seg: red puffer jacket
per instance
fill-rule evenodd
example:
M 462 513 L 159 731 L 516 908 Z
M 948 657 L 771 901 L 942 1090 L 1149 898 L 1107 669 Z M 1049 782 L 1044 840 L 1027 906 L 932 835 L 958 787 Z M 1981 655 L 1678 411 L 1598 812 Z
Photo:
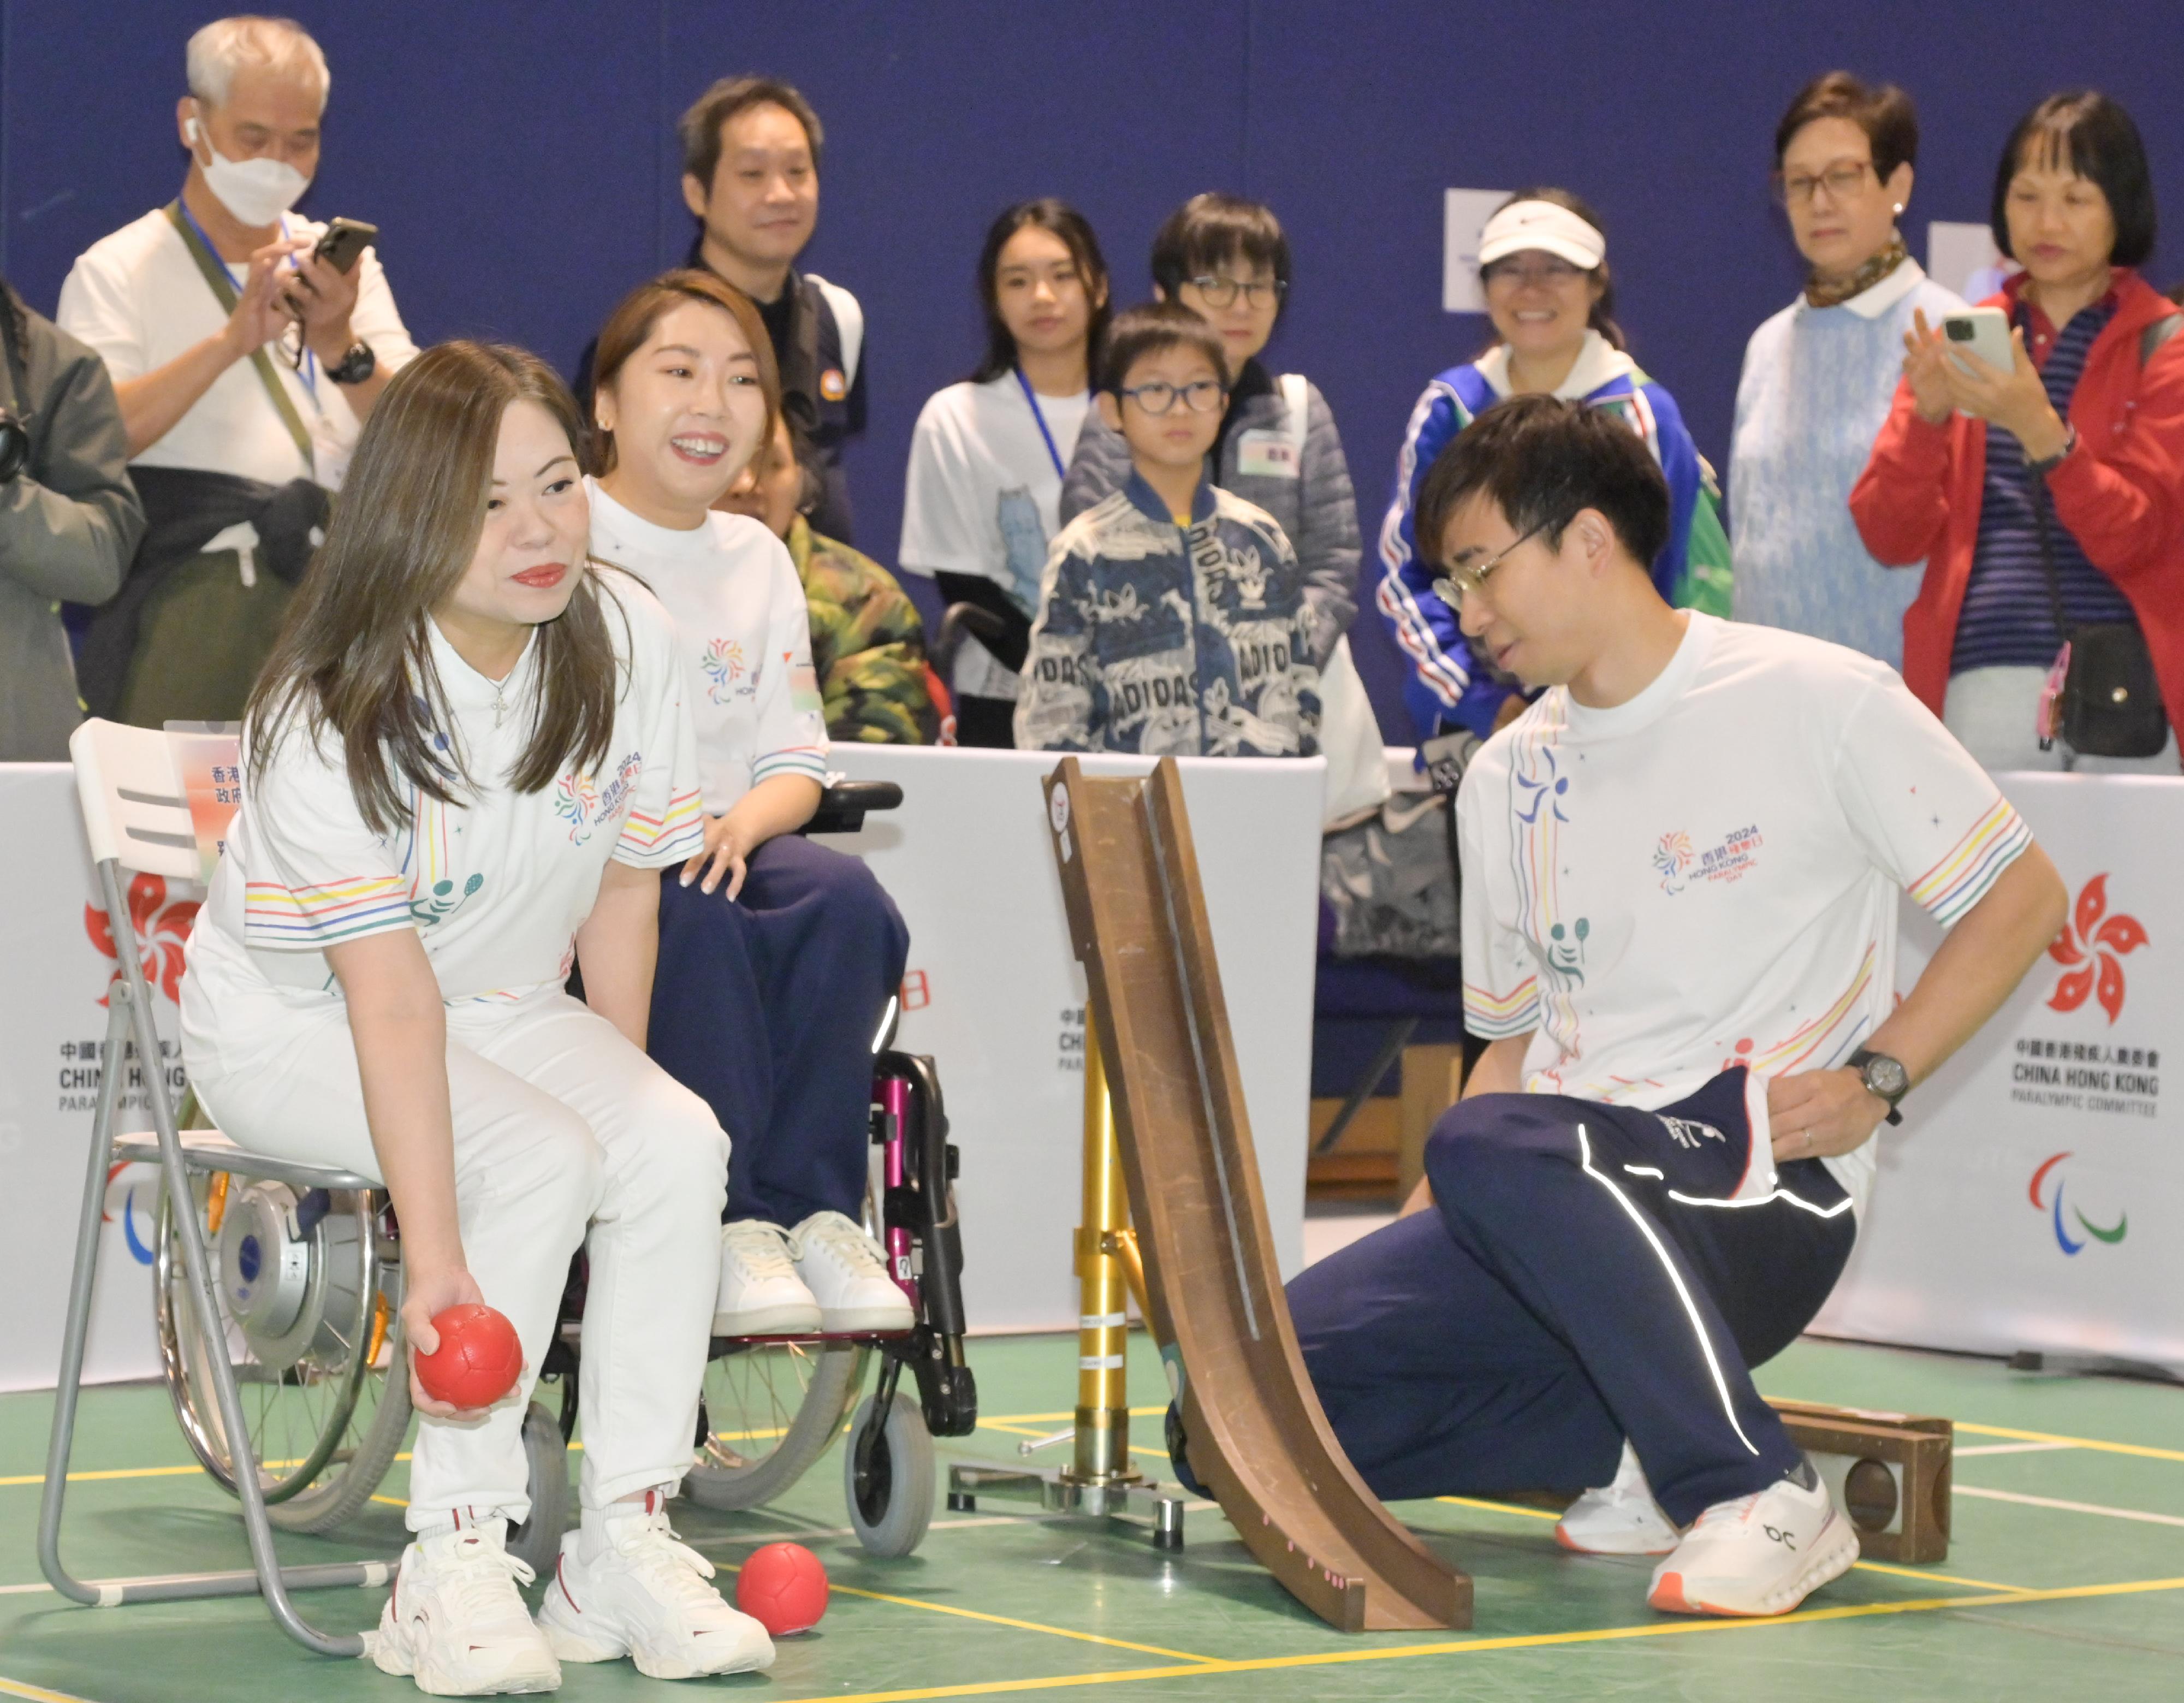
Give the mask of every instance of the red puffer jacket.
M 2091 347 L 2067 416 L 2077 433 L 2077 446 L 2047 477 L 2055 513 L 2092 565 L 2114 582 L 2133 608 L 2147 640 L 2170 722 L 2184 728 L 2184 336 L 2171 337 L 2142 369 L 2142 343 L 2148 327 L 2179 309 L 2129 270 L 2115 270 L 2116 313 Z M 1903 675 L 1908 686 L 1937 715 L 1942 713 L 1957 625 L 1970 574 L 1982 504 L 1986 435 L 1983 423 L 1956 414 L 1939 427 L 1919 419 L 1908 384 L 1900 382 L 1889 417 L 1848 502 L 1856 526 L 1874 558 L 1892 566 L 1926 562 L 1921 593 L 1906 614 Z M 2020 276 L 1986 303 L 2014 314 Z

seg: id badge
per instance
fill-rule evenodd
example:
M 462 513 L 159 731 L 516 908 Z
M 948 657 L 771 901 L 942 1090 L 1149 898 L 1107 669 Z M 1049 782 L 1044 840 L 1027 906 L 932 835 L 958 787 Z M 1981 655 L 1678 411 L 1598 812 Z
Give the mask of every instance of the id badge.
M 1258 429 L 1242 433 L 1238 439 L 1238 475 L 1250 476 L 1294 479 L 1301 476 L 1298 448 L 1287 432 L 1275 430 Z

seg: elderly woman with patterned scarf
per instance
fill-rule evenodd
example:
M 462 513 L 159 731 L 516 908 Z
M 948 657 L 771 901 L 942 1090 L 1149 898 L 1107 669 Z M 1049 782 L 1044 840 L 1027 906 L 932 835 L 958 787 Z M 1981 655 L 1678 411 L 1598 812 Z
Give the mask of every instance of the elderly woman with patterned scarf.
M 1919 128 L 1911 98 L 1894 86 L 1874 89 L 1846 72 L 1830 72 L 1809 83 L 1792 101 L 1776 130 L 1774 189 L 1808 273 L 1799 295 L 1752 335 L 1740 380 L 1728 470 L 1736 617 L 1824 637 L 1901 668 L 1904 612 L 1919 592 L 1920 574 L 1886 569 L 1866 551 L 1847 504 L 1888 413 L 1903 359 L 1903 336 L 1920 309 L 1933 325 L 1964 305 L 1954 293 L 1931 281 L 1907 253 L 1898 226 L 1911 193 Z

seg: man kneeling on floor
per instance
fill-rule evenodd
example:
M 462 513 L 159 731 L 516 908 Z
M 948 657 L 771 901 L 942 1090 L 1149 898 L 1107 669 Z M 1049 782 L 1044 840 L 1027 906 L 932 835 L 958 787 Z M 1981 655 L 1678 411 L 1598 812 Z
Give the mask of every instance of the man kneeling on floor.
M 1669 608 L 1646 570 L 1669 531 L 1669 494 L 1646 447 L 1618 420 L 1579 404 L 1526 396 L 1490 410 L 1440 457 L 1421 492 L 1418 537 L 1435 540 L 1473 649 L 1543 693 L 1475 756 L 1458 795 L 1466 1025 L 1490 1044 L 1426 1149 L 1426 1183 L 1403 1218 L 1302 1273 L 1289 1288 L 1298 1337 L 1324 1410 L 1355 1466 L 1384 1500 L 1589 1484 L 1556 1528 L 1563 1545 L 1588 1553 L 1661 1555 L 1648 1599 L 1658 1610 L 1779 1615 L 1852 1565 L 1858 1540 L 1749 1376 L 1812 1320 L 1843 1268 L 1874 1181 L 1877 1127 L 1997 1010 L 2059 928 L 2067 896 L 2056 871 L 1990 779 L 1884 664 L 1808 637 Z M 1892 998 L 1899 888 L 1950 931 L 1901 1005 Z

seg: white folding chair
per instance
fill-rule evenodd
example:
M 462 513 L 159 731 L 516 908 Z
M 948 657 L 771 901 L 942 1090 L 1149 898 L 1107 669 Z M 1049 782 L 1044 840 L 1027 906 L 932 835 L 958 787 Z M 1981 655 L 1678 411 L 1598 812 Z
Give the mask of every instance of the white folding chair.
M 91 719 L 70 740 L 81 812 L 121 970 L 109 997 L 109 1018 L 70 1290 L 37 1538 L 42 1570 L 57 1591 L 79 1603 L 95 1606 L 262 1594 L 279 1627 L 305 1647 L 328 1656 L 361 1656 L 362 1637 L 323 1633 L 302 1619 L 288 1596 L 292 1589 L 387 1584 L 396 1563 L 380 1561 L 281 1567 L 234 1370 L 223 1341 L 203 1344 L 253 1561 L 251 1570 L 182 1574 L 153 1579 L 81 1581 L 69 1572 L 59 1556 L 59 1533 L 95 1279 L 109 1166 L 125 1161 L 157 1162 L 171 1201 L 194 1317 L 201 1331 L 219 1332 L 223 1315 L 212 1263 L 192 1201 L 191 1177 L 224 1173 L 278 1180 L 302 1188 L 356 1193 L 381 1188 L 377 1179 L 244 1151 L 217 1136 L 182 1140 L 160 1062 L 160 1044 L 125 893 L 125 871 L 195 881 L 202 871 L 190 811 L 164 733 Z M 127 1073 L 126 1042 L 135 1044 L 156 1138 L 115 1141 L 120 1088 Z

